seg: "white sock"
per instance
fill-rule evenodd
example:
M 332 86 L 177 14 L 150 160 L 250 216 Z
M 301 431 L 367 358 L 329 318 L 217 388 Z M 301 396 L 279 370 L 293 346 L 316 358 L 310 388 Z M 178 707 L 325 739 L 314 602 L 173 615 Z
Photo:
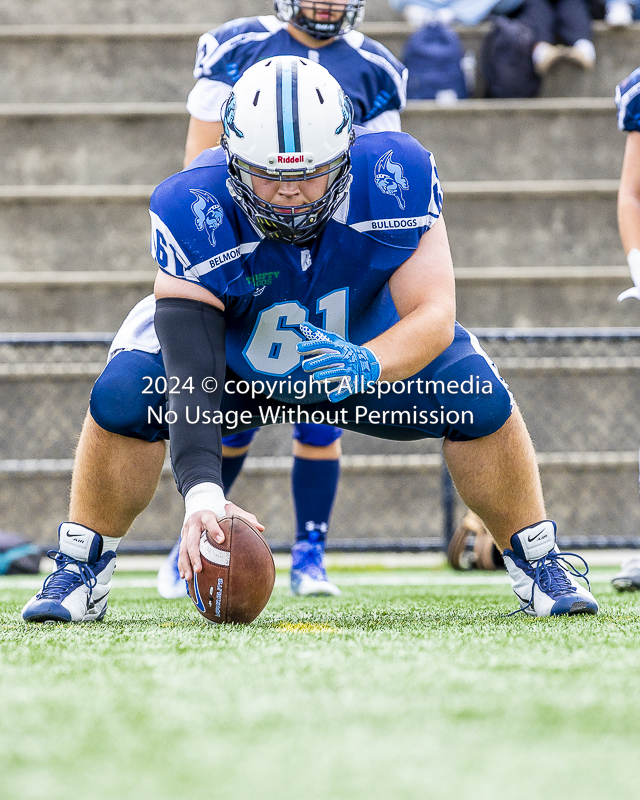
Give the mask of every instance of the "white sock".
M 533 48 L 532 57 L 534 63 L 538 64 L 547 57 L 548 52 L 553 49 L 553 45 L 547 42 L 542 41 L 537 43 Z
M 595 48 L 593 42 L 587 39 L 578 39 L 573 46 L 573 47 L 582 52 L 588 57 L 595 60 L 596 54 Z
M 121 537 L 112 537 L 102 536 L 103 542 L 103 553 L 107 551 L 116 551 L 121 541 Z

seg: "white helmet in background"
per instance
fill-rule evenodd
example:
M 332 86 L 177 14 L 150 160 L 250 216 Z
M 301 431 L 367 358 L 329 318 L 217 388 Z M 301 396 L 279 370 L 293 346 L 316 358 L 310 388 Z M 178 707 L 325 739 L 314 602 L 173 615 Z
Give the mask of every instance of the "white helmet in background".
M 293 56 L 279 56 L 259 62 L 248 69 L 237 82 L 222 111 L 223 133 L 221 143 L 227 155 L 229 176 L 227 184 L 232 197 L 258 229 L 268 238 L 299 245 L 308 244 L 329 220 L 346 195 L 351 179 L 350 147 L 354 139 L 352 127 L 353 110 L 350 102 L 337 82 L 325 68 L 309 60 Z M 299 181 L 328 174 L 328 190 L 318 201 L 294 208 L 275 205 L 259 198 L 253 190 L 251 176 L 281 181 Z
M 365 10 L 365 0 L 349 0 L 347 4 L 327 2 L 323 0 L 306 0 L 302 3 L 298 0 L 274 0 L 274 5 L 276 16 L 283 21 L 319 40 L 328 39 L 344 34 L 358 27 L 363 21 Z

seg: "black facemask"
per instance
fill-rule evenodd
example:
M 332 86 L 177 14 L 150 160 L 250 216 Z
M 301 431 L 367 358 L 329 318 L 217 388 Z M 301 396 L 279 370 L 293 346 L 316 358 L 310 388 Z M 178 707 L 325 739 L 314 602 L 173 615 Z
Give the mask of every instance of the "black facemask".
M 313 8 L 306 8 L 302 9 L 296 0 L 274 0 L 275 11 L 279 19 L 289 23 L 298 29 L 317 39 L 322 40 L 330 39 L 344 34 L 360 25 L 364 16 L 365 0 L 354 0 L 345 6 L 321 0 L 312 3 Z M 339 14 L 336 19 L 318 20 L 314 18 L 318 12 L 328 13 L 328 15 Z

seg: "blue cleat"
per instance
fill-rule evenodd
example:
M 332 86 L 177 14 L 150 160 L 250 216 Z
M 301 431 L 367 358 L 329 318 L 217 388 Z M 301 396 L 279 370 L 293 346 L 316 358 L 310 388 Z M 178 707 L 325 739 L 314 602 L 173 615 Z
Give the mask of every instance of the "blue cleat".
M 102 619 L 106 612 L 111 579 L 115 566 L 116 551 L 110 550 L 102 554 L 103 539 L 99 534 L 76 523 L 63 523 L 59 528 L 59 550 L 50 550 L 47 555 L 55 561 L 56 570 L 47 576 L 39 593 L 29 600 L 22 610 L 22 618 L 28 622 L 73 622 L 96 621 Z
M 324 546 L 320 543 L 312 543 L 308 541 L 302 541 L 297 543 L 292 547 L 291 594 L 301 596 L 319 595 L 330 596 L 337 596 L 341 594 L 339 588 L 329 581 L 323 562 Z
M 181 538 L 179 538 L 157 574 L 157 589 L 160 596 L 166 599 L 176 599 L 187 597 L 187 582 L 179 575 L 178 564 L 179 550 Z
M 511 537 L 512 549 L 506 549 L 503 554 L 504 560 L 511 579 L 512 587 L 521 605 L 520 611 L 532 616 L 540 617 L 562 615 L 597 614 L 599 605 L 589 590 L 590 586 L 586 576 L 589 570 L 586 561 L 578 554 L 558 552 L 556 545 L 556 526 L 553 521 L 547 520 L 524 529 Z M 577 558 L 585 565 L 585 572 L 580 572 L 566 559 L 567 555 Z M 585 589 L 575 581 L 574 577 L 584 578 L 589 588 Z

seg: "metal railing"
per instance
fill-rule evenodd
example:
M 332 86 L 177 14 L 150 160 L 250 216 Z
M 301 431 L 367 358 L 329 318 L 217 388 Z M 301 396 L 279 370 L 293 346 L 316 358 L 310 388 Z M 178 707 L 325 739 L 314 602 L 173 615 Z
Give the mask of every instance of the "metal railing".
M 640 371 L 640 328 L 486 328 L 473 330 L 503 371 L 507 369 L 523 375 L 537 371 L 541 374 L 561 370 L 574 375 L 603 372 Z M 103 359 L 114 333 L 1 333 L 0 338 L 0 376 L 4 365 L 18 375 L 11 365 L 22 364 L 27 371 L 34 366 L 52 365 L 51 374 L 57 374 L 54 365 L 62 366 L 70 361 L 82 360 L 81 352 L 86 355 L 88 368 L 93 368 L 97 359 Z M 329 539 L 328 550 L 347 552 L 368 552 L 397 551 L 414 552 L 440 550 L 449 541 L 454 530 L 458 499 L 446 465 L 441 462 L 440 497 L 442 525 L 442 538 L 382 539 Z M 632 464 L 634 457 L 630 449 L 602 450 L 593 446 L 582 453 L 567 451 L 566 463 L 598 464 L 613 467 Z M 562 545 L 573 547 L 640 548 L 640 536 L 609 535 L 565 538 Z M 0 463 L 1 472 L 37 471 L 40 463 L 44 471 L 69 468 L 69 462 L 62 459 L 32 457 L 24 460 L 6 459 Z M 123 552 L 155 553 L 167 551 L 172 543 L 161 541 L 141 541 L 123 545 Z M 640 415 L 640 405 L 631 405 L 621 410 L 628 422 Z M 541 463 L 562 463 L 561 454 L 541 452 Z M 424 465 L 408 461 L 402 468 L 423 469 Z M 288 544 L 278 543 L 273 545 L 276 552 L 287 549 Z M 353 456 L 354 466 L 357 459 L 375 459 L 375 456 Z M 438 467 L 428 455 L 430 470 Z M 414 455 L 396 459 L 417 459 Z M 596 431 L 593 440 L 599 445 L 596 437 L 601 434 Z

